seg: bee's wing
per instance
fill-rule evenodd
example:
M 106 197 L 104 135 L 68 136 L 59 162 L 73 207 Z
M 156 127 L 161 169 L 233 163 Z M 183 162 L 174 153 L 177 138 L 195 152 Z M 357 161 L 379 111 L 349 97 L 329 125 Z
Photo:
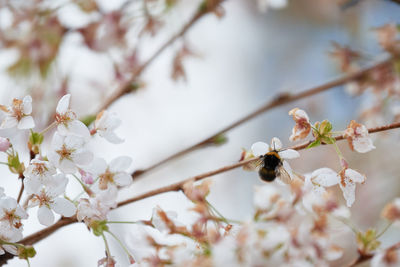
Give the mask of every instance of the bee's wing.
M 286 184 L 290 184 L 292 180 L 290 175 L 283 166 L 282 163 L 281 165 L 277 167 L 276 172 L 276 176 L 279 177 L 280 180 Z
M 261 167 L 263 162 L 262 158 L 260 158 L 256 160 L 248 163 L 244 165 L 243 164 L 243 169 L 247 171 L 258 171 Z

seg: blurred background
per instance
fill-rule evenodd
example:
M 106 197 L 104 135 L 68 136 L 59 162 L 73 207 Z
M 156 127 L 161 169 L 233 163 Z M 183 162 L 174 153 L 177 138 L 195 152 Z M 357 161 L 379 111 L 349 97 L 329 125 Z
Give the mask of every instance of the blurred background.
M 259 11 L 257 1 L 229 0 L 222 4 L 226 14 L 221 18 L 211 14 L 207 15 L 191 28 L 183 39 L 173 44 L 148 67 L 140 78 L 141 88 L 120 98 L 108 108 L 124 121 L 116 133 L 126 141 L 118 146 L 97 138 L 91 147 L 95 154 L 109 160 L 121 155 L 133 157 L 132 171 L 146 167 L 209 136 L 272 99 L 279 93 L 286 92 L 295 93 L 326 82 L 341 75 L 337 63 L 328 55 L 332 48 L 332 41 L 349 46 L 370 56 L 372 61 L 383 57 L 372 28 L 400 21 L 400 5 L 388 0 L 339 1 L 325 0 L 291 0 L 283 9 L 269 9 L 265 12 Z M 90 114 L 115 90 L 115 63 L 128 56 L 140 41 L 140 48 L 129 63 L 145 60 L 189 19 L 201 1 L 180 1 L 163 18 L 163 29 L 154 37 L 137 38 L 139 27 L 134 25 L 128 35 L 128 43 L 124 52 L 108 51 L 95 51 L 87 47 L 81 34 L 77 31 L 68 32 L 60 44 L 57 56 L 45 76 L 37 73 L 21 74 L 10 73 L 9 69 L 19 58 L 20 52 L 3 44 L 0 50 L 0 102 L 7 105 L 14 97 L 32 94 L 37 131 L 43 129 L 52 113 L 59 98 L 68 91 L 72 94 L 72 107 L 80 117 Z M 336 131 L 344 129 L 351 119 L 358 119 L 361 105 L 368 105 L 368 95 L 352 97 L 340 87 L 305 100 L 279 107 L 256 118 L 227 133 L 228 142 L 224 145 L 198 150 L 142 176 L 128 188 L 121 191 L 122 199 L 239 161 L 242 148 L 249 148 L 256 141 L 268 142 L 274 136 L 279 137 L 286 146 L 290 146 L 289 137 L 294 123 L 287 113 L 294 107 L 306 109 L 312 122 L 330 119 Z M 357 187 L 356 201 L 351 209 L 354 223 L 361 229 L 372 227 L 384 228 L 384 223 L 378 218 L 382 207 L 400 193 L 399 160 L 399 134 L 395 130 L 379 135 L 375 142 L 376 149 L 366 154 L 352 153 L 344 142 L 339 145 L 352 167 L 367 175 L 367 183 Z M 31 261 L 32 266 L 95 266 L 104 253 L 103 241 L 89 232 L 82 223 L 63 228 L 35 246 L 37 254 Z M 253 187 L 261 183 L 256 174 L 237 169 L 214 177 L 209 201 L 227 218 L 244 221 L 252 215 Z M 110 213 L 111 220 L 130 220 L 149 219 L 154 206 L 158 205 L 164 209 L 176 211 L 180 221 L 187 222 L 191 220 L 185 211 L 190 205 L 182 193 L 167 193 L 126 206 Z M 333 148 L 324 146 L 308 151 L 301 151 L 301 158 L 291 161 L 292 168 L 300 173 L 307 173 L 321 167 L 329 167 L 339 172 L 340 166 Z M 79 29 L 96 20 L 96 16 L 82 11 L 72 1 L 52 1 L 49 6 L 54 5 L 59 23 L 65 27 Z M 184 59 L 186 80 L 172 81 L 171 76 L 173 57 L 186 44 L 195 55 Z M 6 194 L 17 197 L 20 182 L 1 164 L 1 186 L 6 189 Z M 9 10 L 8 1 L 0 1 L 0 37 L 15 20 Z M 121 0 L 115 1 L 97 0 L 104 14 L 118 9 L 126 3 Z M 42 228 L 36 218 L 36 210 L 32 210 L 29 224 L 24 225 L 26 235 Z M 385 244 L 390 245 L 400 237 L 400 232 L 393 227 L 382 238 Z M 110 240 L 120 266 L 128 265 L 127 259 L 116 243 Z M 113 229 L 123 241 L 129 232 L 129 225 Z M 79 185 L 71 181 L 67 190 L 72 196 L 79 192 Z M 132 14 L 141 8 L 140 1 L 131 0 Z M 27 266 L 24 261 L 13 259 L 8 266 Z M 343 245 L 356 254 L 355 243 Z M 17 139 L 27 138 L 28 133 L 12 137 Z M 15 1 L 22 10 L 27 3 Z M 345 255 L 349 260 L 356 255 L 349 252 Z M 140 14 L 131 18 L 142 20 Z M 3 135 L 15 134 L 3 131 Z M 28 161 L 28 153 L 22 157 Z

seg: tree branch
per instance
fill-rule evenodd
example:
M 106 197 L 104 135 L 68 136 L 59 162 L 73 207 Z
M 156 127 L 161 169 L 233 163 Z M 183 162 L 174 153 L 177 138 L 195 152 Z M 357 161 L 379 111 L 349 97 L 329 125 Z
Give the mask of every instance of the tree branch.
M 278 95 L 275 99 L 266 103 L 256 110 L 225 127 L 214 134 L 201 141 L 166 158 L 144 169 L 138 170 L 132 174 L 133 179 L 134 179 L 168 162 L 198 149 L 214 143 L 214 140 L 219 136 L 239 126 L 271 109 L 311 96 L 324 92 L 328 90 L 345 84 L 351 81 L 363 78 L 371 71 L 378 69 L 387 64 L 389 64 L 396 58 L 390 58 L 372 66 L 350 74 L 341 77 L 324 84 L 314 87 L 293 95 L 286 93 Z
M 156 189 L 129 199 L 119 202 L 116 208 L 118 208 L 134 202 L 164 193 L 176 191 L 180 191 L 185 183 L 192 181 L 198 181 L 222 173 L 232 170 L 254 161 L 259 158 L 253 158 L 222 167 L 218 169 L 194 176 L 179 182 L 160 188 Z M 69 218 L 62 218 L 50 227 L 45 228 L 22 239 L 19 243 L 27 245 L 31 245 L 36 243 L 40 241 L 53 233 L 64 226 L 77 222 L 76 216 Z M 375 133 L 397 128 L 400 128 L 400 123 L 395 123 L 387 125 L 368 129 L 370 133 Z M 7 253 L 0 256 L 0 266 L 6 263 L 10 259 L 15 256 L 11 254 Z M 309 141 L 305 143 L 291 147 L 291 149 L 300 150 L 304 149 L 313 141 Z M 342 135 L 334 138 L 338 141 L 346 138 Z
M 191 27 L 205 15 L 215 10 L 224 0 L 204 0 L 196 12 L 192 17 L 182 28 L 179 32 L 175 34 L 168 40 L 146 61 L 134 71 L 129 79 L 120 86 L 103 104 L 99 109 L 97 113 L 104 109 L 106 109 L 113 103 L 118 99 L 131 91 L 131 83 L 135 81 L 140 74 L 167 48 L 186 33 Z

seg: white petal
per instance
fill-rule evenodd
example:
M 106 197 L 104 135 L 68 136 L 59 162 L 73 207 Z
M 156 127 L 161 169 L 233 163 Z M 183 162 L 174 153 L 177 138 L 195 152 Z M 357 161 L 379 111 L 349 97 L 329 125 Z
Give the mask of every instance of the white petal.
M 273 137 L 275 138 L 272 138 L 271 143 L 271 148 L 272 150 L 276 150 L 278 151 L 282 149 L 282 142 L 277 137 Z
M 368 137 L 361 137 L 353 140 L 353 146 L 356 151 L 360 153 L 365 153 L 370 151 L 376 148 L 373 144 L 372 140 Z
M 329 168 L 322 168 L 315 170 L 312 174 L 312 181 L 322 186 L 327 187 L 335 185 L 339 183 L 339 177 L 336 172 L 332 170 Z
M 255 142 L 251 147 L 252 152 L 254 156 L 259 157 L 257 156 L 265 155 L 268 151 L 269 153 L 269 145 L 263 142 Z
M 54 202 L 50 204 L 51 208 L 57 213 L 61 215 L 66 217 L 70 217 L 74 215 L 76 211 L 76 207 L 75 206 L 72 202 L 67 200 L 67 199 L 59 197 L 59 198 L 54 199 Z
M 339 183 L 341 190 L 342 188 L 343 195 L 346 201 L 347 206 L 350 207 L 351 207 L 355 200 L 355 187 L 356 189 L 355 183 L 352 182 L 347 179 L 345 179 L 345 186 L 342 186 L 342 183 Z
M 67 178 L 64 174 L 60 173 L 58 174 L 53 176 L 53 178 L 50 183 L 46 186 L 46 189 L 47 195 L 51 197 L 52 198 L 54 198 L 60 195 L 65 193 L 65 190 L 69 180 Z
M 42 225 L 49 226 L 54 222 L 54 215 L 52 211 L 46 206 L 41 206 L 38 210 L 38 214 L 37 214 L 39 221 Z
M 39 194 L 39 190 L 41 186 L 39 179 L 34 178 L 30 177 L 26 177 L 24 180 L 24 185 L 25 189 L 28 194 Z
M 366 177 L 358 172 L 352 169 L 347 168 L 345 172 L 345 176 L 352 180 L 354 182 L 363 183 L 365 181 Z
M 72 174 L 77 172 L 77 168 L 74 162 L 70 160 L 66 159 L 62 159 L 58 166 L 60 170 L 67 174 Z
M 68 125 L 70 133 L 83 137 L 86 141 L 90 139 L 90 134 L 89 130 L 85 124 L 78 120 L 72 120 Z
M 65 137 L 56 132 L 55 133 L 53 136 L 52 143 L 52 148 L 53 150 L 57 150 L 61 148 L 62 148 L 62 145 L 63 147 Z
M 28 95 L 23 98 L 22 108 L 22 112 L 27 115 L 31 114 L 32 112 L 32 100 L 31 96 Z
M 85 141 L 82 137 L 74 135 L 67 135 L 64 140 L 66 147 L 74 149 L 79 149 L 83 147 L 85 143 Z
M 126 186 L 131 184 L 132 182 L 132 176 L 126 173 L 119 173 L 115 175 L 114 178 L 115 183 L 119 186 Z
M 57 167 L 59 166 L 60 162 L 60 158 L 61 158 L 59 154 L 53 151 L 49 151 L 47 155 L 47 157 L 49 161 L 50 162 Z
M 126 171 L 124 170 L 128 169 L 132 162 L 132 159 L 129 157 L 125 156 L 121 156 L 112 160 L 109 165 L 110 165 L 110 171 L 114 173 L 119 172 Z
M 35 127 L 35 124 L 33 119 L 32 116 L 25 116 L 19 121 L 18 126 L 17 128 L 20 129 L 30 129 Z
M 283 150 L 278 153 L 279 154 L 281 158 L 286 159 L 291 159 L 298 158 L 300 155 L 298 151 L 291 149 L 285 149 L 287 150 Z
M 292 169 L 287 161 L 283 160 L 282 162 L 283 166 L 283 168 L 287 171 L 290 176 L 290 177 L 293 181 L 294 176 L 293 178 L 293 174 Z
M 64 113 L 68 110 L 69 106 L 70 100 L 71 95 L 70 94 L 66 94 L 68 95 L 64 95 L 59 101 L 56 110 L 56 112 L 60 114 Z
M 6 116 L 3 121 L 1 125 L 1 128 L 5 129 L 12 128 L 18 125 L 18 121 L 15 117 L 11 116 Z
M 105 172 L 108 166 L 107 165 L 106 161 L 102 158 L 96 158 L 98 157 L 94 158 L 89 167 L 88 166 L 88 171 L 96 175 L 101 174 Z
M 124 142 L 124 139 L 123 139 L 119 137 L 113 132 L 104 132 L 104 134 L 100 134 L 99 132 L 99 135 L 103 137 L 108 141 L 113 144 L 119 144 Z
M 82 152 L 73 154 L 72 157 L 74 161 L 77 165 L 87 165 L 91 163 L 93 159 L 93 153 L 89 151 L 84 151 Z

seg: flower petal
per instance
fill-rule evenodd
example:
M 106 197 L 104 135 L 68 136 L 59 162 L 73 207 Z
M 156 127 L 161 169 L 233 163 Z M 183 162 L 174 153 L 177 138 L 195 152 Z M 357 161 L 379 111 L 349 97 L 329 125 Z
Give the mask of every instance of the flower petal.
M 269 153 L 269 145 L 263 142 L 255 142 L 251 147 L 252 152 L 254 156 L 258 157 L 259 156 L 265 155 L 268 151 Z
M 32 97 L 29 95 L 28 95 L 23 98 L 22 108 L 22 112 L 27 115 L 31 114 L 32 112 Z
M 286 159 L 292 159 L 300 157 L 300 155 L 298 151 L 291 149 L 284 149 L 286 150 L 279 151 L 279 153 L 277 154 L 279 154 L 281 158 Z
M 352 180 L 353 182 L 364 183 L 366 178 L 365 175 L 361 174 L 358 172 L 352 169 L 347 168 L 345 172 L 345 176 Z
M 35 124 L 33 119 L 32 116 L 26 116 L 22 118 L 21 119 L 18 124 L 17 128 L 20 129 L 30 129 L 35 127 Z
M 54 199 L 53 203 L 50 204 L 51 207 L 56 213 L 66 217 L 70 217 L 74 215 L 76 212 L 76 208 L 74 204 L 70 201 L 64 198 L 59 197 L 55 199 Z
M 340 180 L 339 177 L 336 172 L 329 168 L 321 168 L 314 171 L 311 176 L 312 176 L 312 181 L 322 186 L 327 187 L 329 187 L 338 184 Z
M 70 97 L 72 96 L 69 94 L 65 94 L 59 101 L 56 110 L 56 112 L 60 114 L 64 113 L 68 110 L 70 102 Z
M 126 173 L 119 173 L 115 175 L 114 178 L 115 183 L 119 186 L 126 186 L 131 184 L 132 182 L 132 176 Z
M 365 153 L 370 151 L 376 148 L 373 144 L 371 138 L 367 137 L 359 137 L 361 138 L 357 138 L 353 139 L 353 146 L 356 151 L 360 153 Z
M 119 172 L 126 171 L 124 170 L 128 169 L 132 162 L 132 159 L 129 157 L 125 156 L 121 156 L 112 160 L 109 165 L 110 165 L 110 171 L 114 173 Z
M 77 153 L 72 156 L 73 160 L 75 161 L 77 165 L 87 165 L 91 163 L 93 159 L 93 153 L 89 151 L 82 151 L 84 152 Z
M 54 222 L 54 215 L 52 211 L 46 206 L 41 206 L 38 210 L 38 214 L 37 214 L 39 221 L 42 225 L 49 226 Z
M 282 149 L 282 142 L 277 137 L 273 137 L 275 138 L 272 138 L 271 143 L 271 149 L 274 150 L 278 151 Z

